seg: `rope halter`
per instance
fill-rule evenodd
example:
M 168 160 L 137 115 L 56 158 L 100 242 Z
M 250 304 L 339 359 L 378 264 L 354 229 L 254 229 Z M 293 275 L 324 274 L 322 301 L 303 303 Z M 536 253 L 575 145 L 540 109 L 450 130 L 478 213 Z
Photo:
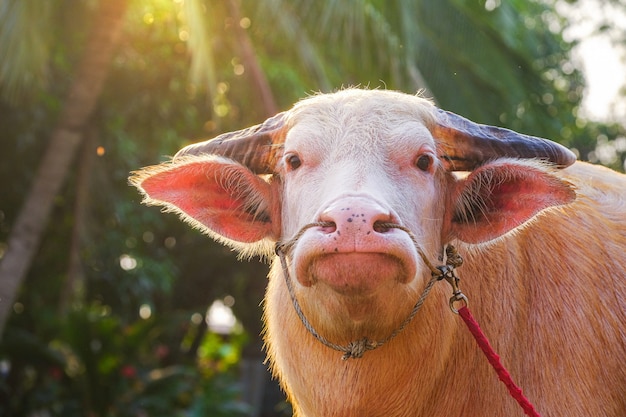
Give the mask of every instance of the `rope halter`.
M 458 288 L 458 279 L 453 270 L 462 264 L 462 259 L 451 245 L 446 247 L 446 265 L 435 267 L 428 259 L 418 243 L 413 233 L 406 227 L 393 223 L 375 223 L 376 230 L 382 230 L 394 228 L 402 230 L 408 234 L 421 258 L 431 272 L 431 278 L 426 285 L 410 313 L 400 325 L 387 337 L 378 341 L 363 337 L 344 346 L 330 342 L 316 331 L 303 313 L 295 294 L 293 283 L 289 273 L 286 254 L 290 252 L 307 229 L 314 227 L 329 227 L 335 224 L 331 222 L 315 222 L 306 225 L 298 231 L 295 236 L 287 241 L 277 243 L 275 251 L 279 258 L 290 297 L 295 310 L 305 328 L 322 344 L 332 349 L 343 353 L 342 360 L 361 358 L 367 351 L 373 350 L 387 343 L 405 329 L 420 309 L 435 283 L 440 280 L 445 279 L 453 286 L 453 296 L 450 300 L 450 306 L 453 312 L 458 312 L 453 305 L 455 301 L 464 301 L 467 305 L 467 299 Z

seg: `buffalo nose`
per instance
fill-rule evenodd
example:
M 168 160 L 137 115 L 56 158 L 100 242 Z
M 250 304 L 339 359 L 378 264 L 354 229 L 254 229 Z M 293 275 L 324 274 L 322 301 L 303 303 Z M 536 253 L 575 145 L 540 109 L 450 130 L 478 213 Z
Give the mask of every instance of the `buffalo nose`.
M 351 235 L 355 237 L 369 235 L 373 232 L 379 233 L 383 233 L 389 230 L 383 225 L 394 222 L 392 214 L 378 203 L 370 198 L 364 197 L 347 197 L 335 201 L 328 206 L 322 213 L 320 217 L 320 221 L 332 224 L 324 228 L 326 233 L 335 233 L 345 238 Z

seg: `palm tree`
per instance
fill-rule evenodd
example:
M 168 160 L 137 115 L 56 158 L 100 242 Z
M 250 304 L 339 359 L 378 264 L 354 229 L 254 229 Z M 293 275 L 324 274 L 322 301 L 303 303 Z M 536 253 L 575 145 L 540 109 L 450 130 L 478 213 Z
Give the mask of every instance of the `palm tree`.
M 435 99 L 442 107 L 483 123 L 496 124 L 568 142 L 572 139 L 561 135 L 562 126 L 574 124 L 573 110 L 581 99 L 583 78 L 568 61 L 571 45 L 562 39 L 559 29 L 566 26 L 549 2 L 535 2 L 394 0 L 390 1 L 364 0 L 335 1 L 295 0 L 267 0 L 258 3 L 258 20 L 272 23 L 271 30 L 279 36 L 287 36 L 291 50 L 296 51 L 302 69 L 317 81 L 318 88 L 324 91 L 348 84 L 379 86 L 407 91 L 425 90 L 425 94 Z
M 33 183 L 9 237 L 7 250 L 0 264 L 0 337 L 21 283 L 36 252 L 51 211 L 54 199 L 66 177 L 74 157 L 83 139 L 83 130 L 97 103 L 115 47 L 120 36 L 127 0 L 109 0 L 101 2 L 89 37 L 84 47 L 83 55 L 68 92 L 56 126 L 52 131 L 48 147 L 41 162 Z M 19 7 L 29 7 L 32 2 L 3 2 L 5 9 L 10 7 L 17 16 L 22 15 Z M 12 23 L 20 23 L 29 25 L 24 27 L 15 26 L 13 36 L 18 37 L 25 33 L 29 33 L 31 22 L 15 19 Z M 3 19 L 10 19 L 16 17 L 4 14 Z M 5 56 L 5 63 L 12 61 Z M 8 28 L 13 25 L 1 25 Z M 15 91 L 15 86 L 8 91 Z

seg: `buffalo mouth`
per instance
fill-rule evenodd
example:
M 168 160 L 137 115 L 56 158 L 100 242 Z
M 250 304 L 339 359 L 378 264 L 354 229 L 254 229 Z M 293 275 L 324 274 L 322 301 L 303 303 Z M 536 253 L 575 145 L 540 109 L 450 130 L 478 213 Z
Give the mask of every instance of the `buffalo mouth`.
M 309 283 L 298 291 L 303 309 L 313 324 L 326 334 L 340 341 L 349 334 L 351 339 L 366 336 L 372 338 L 385 336 L 405 318 L 415 301 L 416 292 L 413 288 L 414 274 L 401 259 L 389 254 L 381 253 L 365 253 L 354 252 L 320 255 L 311 260 L 307 265 L 304 281 Z
M 301 281 L 315 285 L 327 286 L 331 290 L 342 296 L 355 297 L 372 295 L 379 291 L 397 284 L 405 284 L 413 278 L 413 274 L 407 271 L 407 266 L 397 257 L 389 254 L 381 253 L 372 253 L 353 252 L 347 253 L 326 254 L 318 256 L 311 260 L 305 269 L 306 273 Z
M 351 254 L 324 255 L 311 262 L 309 266 L 311 285 L 307 287 L 300 287 L 295 294 L 300 304 L 302 312 L 314 329 L 326 339 L 344 345 L 364 337 L 370 340 L 381 340 L 389 336 L 409 315 L 419 295 L 412 284 L 416 280 L 407 279 L 404 264 L 398 259 L 386 254 L 359 253 Z M 327 274 L 331 269 L 333 273 L 331 278 Z

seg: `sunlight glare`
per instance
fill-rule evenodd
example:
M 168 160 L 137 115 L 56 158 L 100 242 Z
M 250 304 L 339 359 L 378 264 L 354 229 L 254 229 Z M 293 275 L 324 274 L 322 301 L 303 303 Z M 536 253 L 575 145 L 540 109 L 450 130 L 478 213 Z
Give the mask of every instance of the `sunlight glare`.
M 145 13 L 143 17 L 143 21 L 146 25 L 150 25 L 154 23 L 155 19 L 153 14 L 149 12 L 147 13 Z
M 128 254 L 124 254 L 120 256 L 119 260 L 119 264 L 120 266 L 123 270 L 128 271 L 135 269 L 137 266 L 137 260 L 129 255 Z
M 150 318 L 152 314 L 152 310 L 149 304 L 142 304 L 139 309 L 139 316 L 143 319 L 145 320 Z
M 236 319 L 230 307 L 226 306 L 223 300 L 218 299 L 214 301 L 207 311 L 206 318 L 207 325 L 211 331 L 221 334 L 228 334 L 232 332 L 233 328 L 236 324 Z
M 247 17 L 243 17 L 240 21 L 239 23 L 240 27 L 244 29 L 248 29 L 251 25 L 251 20 Z

